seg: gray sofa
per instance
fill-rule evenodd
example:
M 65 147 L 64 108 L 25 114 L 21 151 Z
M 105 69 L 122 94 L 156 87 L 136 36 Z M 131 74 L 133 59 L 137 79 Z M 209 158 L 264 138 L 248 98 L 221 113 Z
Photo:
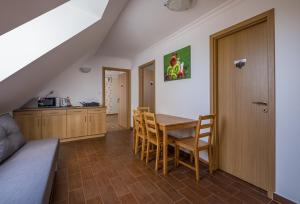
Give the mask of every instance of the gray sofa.
M 52 139 L 23 142 L 20 136 L 20 132 L 16 125 L 11 125 L 13 120 L 9 115 L 0 116 L 0 192 L 0 203 L 11 204 L 34 204 L 49 203 L 57 163 L 58 149 L 59 143 L 58 139 Z M 10 145 L 11 141 L 8 142 L 9 139 L 14 141 L 18 140 L 20 144 L 16 145 L 17 144 Z M 5 157 L 4 159 L 5 152 L 9 152 L 11 155 Z M 18 139 L 12 139 L 16 133 L 18 135 Z M 15 147 L 15 151 L 10 151 L 11 147 Z M 2 162 L 1 159 L 1 153 L 2 155 Z

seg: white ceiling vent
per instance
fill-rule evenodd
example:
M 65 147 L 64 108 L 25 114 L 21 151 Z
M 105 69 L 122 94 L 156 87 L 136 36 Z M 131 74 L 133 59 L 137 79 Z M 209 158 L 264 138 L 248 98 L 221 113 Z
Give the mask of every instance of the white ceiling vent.
M 169 9 L 173 11 L 184 11 L 190 9 L 195 5 L 196 1 L 197 0 L 166 0 L 165 2 L 165 6 Z

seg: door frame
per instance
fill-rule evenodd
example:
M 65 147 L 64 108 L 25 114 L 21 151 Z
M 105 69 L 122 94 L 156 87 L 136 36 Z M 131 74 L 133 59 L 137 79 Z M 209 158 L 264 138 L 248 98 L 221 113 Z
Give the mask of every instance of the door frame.
M 144 98 L 144 89 L 143 91 L 144 83 L 144 69 L 150 65 L 154 64 L 154 111 L 153 109 L 154 113 L 156 109 L 156 99 L 155 101 L 156 96 L 155 75 L 156 71 L 155 60 L 153 60 L 139 66 L 139 106 L 143 106 L 144 102 L 143 100 Z
M 275 190 L 275 137 L 275 30 L 274 9 L 270 10 L 265 12 L 254 17 L 232 26 L 214 34 L 210 36 L 210 111 L 218 116 L 218 45 L 219 40 L 225 37 L 248 28 L 254 26 L 263 22 L 267 22 L 268 38 L 268 66 L 269 80 L 268 84 L 269 88 L 269 110 L 270 118 L 269 123 L 271 137 L 271 141 L 273 148 L 269 150 L 272 154 L 272 169 L 270 169 L 270 174 L 272 174 L 272 179 L 269 191 L 267 196 L 272 197 Z M 218 130 L 218 117 L 217 118 L 215 136 L 216 146 L 214 149 L 214 169 L 219 169 L 219 138 L 217 134 Z
M 131 110 L 131 70 L 126 68 L 120 68 L 106 67 L 102 67 L 102 97 L 103 105 L 105 106 L 105 71 L 120 71 L 126 73 L 127 77 L 127 85 L 128 83 L 127 90 L 127 126 L 128 130 L 130 128 Z

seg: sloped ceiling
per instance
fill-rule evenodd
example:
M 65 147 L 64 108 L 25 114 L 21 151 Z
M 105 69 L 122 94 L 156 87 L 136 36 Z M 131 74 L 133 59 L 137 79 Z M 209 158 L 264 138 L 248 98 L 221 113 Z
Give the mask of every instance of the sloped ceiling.
M 133 57 L 140 52 L 183 27 L 225 2 L 227 0 L 198 0 L 194 8 L 183 12 L 174 12 L 167 9 L 163 4 L 164 0 L 130 0 L 126 8 L 120 16 L 99 50 L 98 53 L 103 55 L 129 58 Z
M 84 56 L 88 53 L 94 54 L 94 53 L 98 48 L 109 31 L 114 22 L 118 17 L 120 13 L 125 6 L 128 0 L 110 0 L 102 19 L 96 23 L 72 38 L 25 67 L 0 83 L 0 113 L 8 112 L 19 107 L 25 103 L 41 90 L 42 87 L 50 80 L 74 63 L 80 58 Z
M 69 0 L 1 0 L 0 5 L 0 35 L 1 35 L 31 20 L 36 17 L 40 16 L 48 11 L 53 9 L 68 1 Z

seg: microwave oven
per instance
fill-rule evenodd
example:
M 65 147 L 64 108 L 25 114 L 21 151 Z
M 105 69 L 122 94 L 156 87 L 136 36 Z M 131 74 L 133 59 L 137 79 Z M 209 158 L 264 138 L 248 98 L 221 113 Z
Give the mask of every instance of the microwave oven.
M 61 103 L 63 102 L 62 98 L 56 97 L 45 97 L 47 98 L 42 98 L 38 100 L 38 107 L 60 107 L 64 105 L 64 104 Z

